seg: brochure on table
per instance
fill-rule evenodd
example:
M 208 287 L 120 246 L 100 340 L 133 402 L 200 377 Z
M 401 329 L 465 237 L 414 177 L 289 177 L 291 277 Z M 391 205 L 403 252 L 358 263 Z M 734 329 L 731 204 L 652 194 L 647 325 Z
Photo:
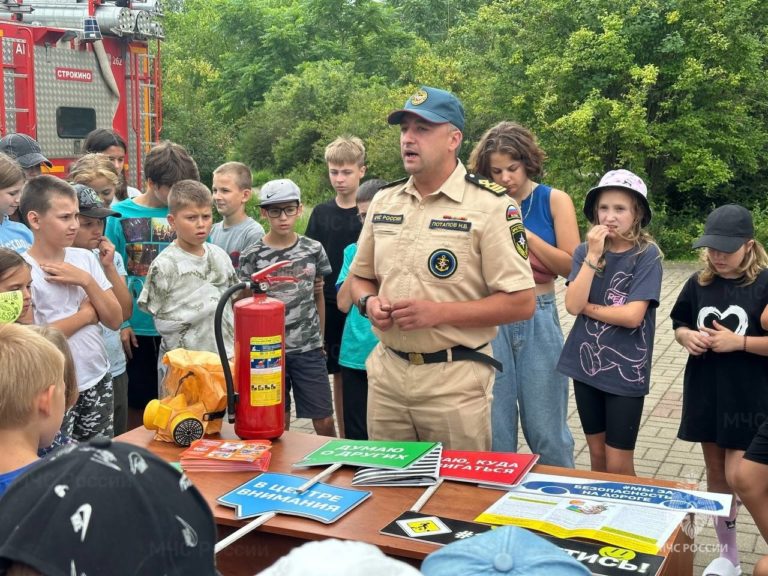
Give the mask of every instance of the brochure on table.
M 613 501 L 609 502 L 573 497 L 562 497 L 539 494 L 534 495 L 509 491 L 475 519 L 479 522 L 503 525 L 515 525 L 540 531 L 562 538 L 582 537 L 649 554 L 656 554 L 669 539 L 685 516 L 685 512 L 637 506 Z
M 630 575 L 656 576 L 665 562 L 665 556 L 646 554 L 619 547 L 570 539 L 564 539 L 544 534 L 537 534 L 554 544 L 590 570 L 593 576 L 617 576 Z M 407 511 L 383 528 L 380 533 L 401 538 L 429 543 L 440 546 L 475 536 L 496 528 L 485 524 L 459 520 L 440 516 L 430 515 L 419 512 Z
M 328 524 L 336 521 L 370 496 L 372 492 L 337 487 L 322 483 L 316 483 L 308 490 L 300 494 L 296 492 L 297 488 L 306 482 L 307 478 L 285 474 L 263 473 L 216 499 L 220 504 L 235 508 L 238 519 L 250 518 L 271 512 L 301 516 Z
M 448 480 L 470 482 L 489 487 L 503 488 L 507 489 L 516 485 L 522 480 L 538 460 L 539 456 L 534 454 L 525 454 L 498 452 L 463 451 L 459 450 L 443 450 L 440 471 L 440 476 Z
M 437 444 L 434 448 L 405 468 L 400 469 L 378 468 L 360 468 L 353 475 L 352 486 L 431 486 L 437 483 L 440 473 L 440 467 L 442 448 L 442 444 Z
M 231 440 L 201 439 L 191 443 L 189 448 L 180 454 L 180 463 L 183 469 L 189 471 L 267 471 L 271 456 L 271 442 L 267 440 Z
M 666 510 L 683 510 L 687 512 L 718 516 L 727 516 L 731 506 L 731 495 L 683 489 L 628 483 L 534 473 L 530 473 L 513 491 L 518 494 L 542 494 L 583 497 L 592 500 L 623 503 Z
M 356 440 L 336 439 L 327 442 L 322 446 L 304 457 L 301 461 L 295 463 L 293 467 L 304 467 L 326 465 L 331 465 L 339 463 L 356 466 L 395 469 L 401 469 L 406 468 L 439 444 L 434 442 L 361 441 Z

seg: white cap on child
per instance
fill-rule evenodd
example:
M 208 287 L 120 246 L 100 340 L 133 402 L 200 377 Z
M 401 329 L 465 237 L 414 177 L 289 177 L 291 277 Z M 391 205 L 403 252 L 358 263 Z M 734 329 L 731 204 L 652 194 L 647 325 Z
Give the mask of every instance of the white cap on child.
M 300 189 L 291 179 L 278 179 L 269 181 L 262 186 L 260 190 L 260 205 L 263 207 L 269 205 L 295 201 L 300 203 Z
M 404 562 L 385 556 L 377 546 L 357 541 L 341 541 L 334 538 L 321 541 L 309 542 L 293 550 L 270 567 L 261 572 L 256 576 L 302 576 L 309 574 L 317 576 L 420 576 L 422 572 Z

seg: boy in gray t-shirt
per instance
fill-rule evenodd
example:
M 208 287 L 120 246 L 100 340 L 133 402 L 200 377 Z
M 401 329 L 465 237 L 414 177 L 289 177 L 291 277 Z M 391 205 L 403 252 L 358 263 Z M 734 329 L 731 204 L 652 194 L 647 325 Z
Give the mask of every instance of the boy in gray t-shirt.
M 230 256 L 233 266 L 238 270 L 240 254 L 247 248 L 255 243 L 263 236 L 265 232 L 263 226 L 246 214 L 245 207 L 251 196 L 252 178 L 250 169 L 245 165 L 239 162 L 227 162 L 216 169 L 213 174 L 213 184 L 212 188 L 214 203 L 224 221 L 214 224 L 209 238 L 210 242 L 220 247 Z
M 269 295 L 285 303 L 286 395 L 286 413 L 290 410 L 289 390 L 293 389 L 297 417 L 312 419 L 316 433 L 325 436 L 335 436 L 330 386 L 323 347 L 323 320 L 324 304 L 323 291 L 315 290 L 316 278 L 331 274 L 331 266 L 322 245 L 318 242 L 295 232 L 295 224 L 302 211 L 299 187 L 289 179 L 269 181 L 261 189 L 261 212 L 270 223 L 270 230 L 264 237 L 244 252 L 240 259 L 240 276 L 246 278 L 255 272 L 279 261 L 290 260 L 291 264 L 280 269 L 279 275 L 293 276 L 297 282 L 273 284 L 269 290 Z M 290 421 L 286 417 L 286 429 Z

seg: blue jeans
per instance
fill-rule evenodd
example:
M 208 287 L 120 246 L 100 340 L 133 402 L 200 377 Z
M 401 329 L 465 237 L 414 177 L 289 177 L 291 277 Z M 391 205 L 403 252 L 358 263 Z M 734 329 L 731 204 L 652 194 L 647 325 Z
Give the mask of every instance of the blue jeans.
M 494 451 L 516 452 L 518 447 L 518 405 L 524 436 L 532 452 L 541 456 L 539 463 L 574 468 L 574 441 L 567 424 L 568 378 L 555 370 L 564 342 L 558 316 L 554 293 L 537 295 L 535 315 L 529 320 L 499 326 L 499 333 L 492 343 L 494 357 L 503 363 L 505 371 L 496 373 L 493 391 L 492 416 L 492 445 Z

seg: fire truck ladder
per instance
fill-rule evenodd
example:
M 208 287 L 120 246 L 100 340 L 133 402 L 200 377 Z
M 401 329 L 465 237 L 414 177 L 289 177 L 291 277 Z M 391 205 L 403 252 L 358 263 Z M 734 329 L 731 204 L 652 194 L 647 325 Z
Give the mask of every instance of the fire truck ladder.
M 133 60 L 131 68 L 133 72 L 131 79 L 132 83 L 132 91 L 135 96 L 133 100 L 133 128 L 136 133 L 141 135 L 143 150 L 137 151 L 145 153 L 159 141 L 159 136 L 162 126 L 162 106 L 160 98 L 160 74 L 157 60 L 155 55 L 142 52 L 135 52 L 131 54 Z
M 131 89 L 131 127 L 135 135 L 136 148 L 134 152 L 134 157 L 143 159 L 148 151 L 160 141 L 160 132 L 162 128 L 162 111 L 159 62 L 159 41 L 156 55 L 144 51 L 130 51 Z M 136 181 L 141 183 L 142 175 L 138 172 L 139 162 L 135 162 L 136 170 Z
M 31 30 L 19 26 L 17 33 L 24 38 L 7 36 L 0 34 L 0 39 L 2 47 L 2 78 L 0 78 L 0 135 L 5 136 L 9 130 L 9 115 L 14 115 L 15 121 L 11 127 L 11 132 L 21 132 L 36 136 L 36 112 L 34 100 L 35 89 L 33 67 L 33 40 Z M 12 87 L 13 102 L 7 102 L 6 94 L 8 87 Z M 7 83 L 8 78 L 11 82 Z

